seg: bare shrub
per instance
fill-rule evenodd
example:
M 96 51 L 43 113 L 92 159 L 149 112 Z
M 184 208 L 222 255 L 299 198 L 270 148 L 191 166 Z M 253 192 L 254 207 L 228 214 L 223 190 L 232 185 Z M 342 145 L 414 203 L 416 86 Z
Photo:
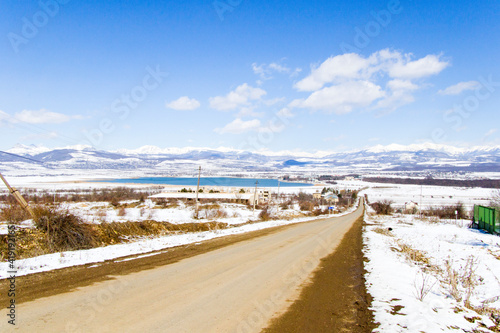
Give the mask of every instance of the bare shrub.
M 0 218 L 2 221 L 6 221 L 10 223 L 14 223 L 15 224 L 31 218 L 30 214 L 25 210 L 16 202 L 10 202 L 1 210 L 0 214 Z
M 478 277 L 475 273 L 477 269 L 477 261 L 472 255 L 467 258 L 466 264 L 462 269 L 461 280 L 462 285 L 465 290 L 464 305 L 469 308 L 471 308 L 470 299 L 475 292 L 475 288 L 479 285 L 479 281 Z
M 490 202 L 490 206 L 500 208 L 500 189 L 496 189 L 498 190 L 494 191 Z
M 315 206 L 313 202 L 309 201 L 301 201 L 303 202 L 299 202 L 300 210 L 305 211 L 313 211 Z
M 435 280 L 433 284 L 432 281 L 432 277 L 428 274 L 422 273 L 424 272 L 419 272 L 419 274 L 415 277 L 414 284 L 414 294 L 416 298 L 420 301 L 423 301 L 425 298 L 429 293 L 437 282 L 437 280 Z
M 393 237 L 394 237 L 394 235 L 388 228 L 384 228 L 378 227 L 372 230 L 374 231 L 374 232 L 388 236 Z
M 227 228 L 228 224 L 218 222 L 196 223 L 174 224 L 167 222 L 160 222 L 149 220 L 144 221 L 134 222 L 125 222 L 121 223 L 117 222 L 108 223 L 104 223 L 95 226 L 96 231 L 101 246 L 104 245 L 113 244 L 130 241 L 138 238 L 150 236 L 158 236 L 167 234 L 173 232 L 192 232 L 218 230 Z
M 207 204 L 199 207 L 198 217 L 200 218 L 211 219 L 217 219 L 229 217 L 226 211 L 218 204 Z
M 402 242 L 398 240 L 396 243 L 398 247 L 392 247 L 391 249 L 394 251 L 401 253 L 405 256 L 408 261 L 416 263 L 430 266 L 430 260 L 426 253 L 417 249 L 412 248 L 411 246 Z
M 463 299 L 459 290 L 459 274 L 452 266 L 452 261 L 446 259 L 445 264 L 445 274 L 444 278 L 445 286 L 447 290 L 454 299 L 458 302 L 459 302 Z
M 393 213 L 393 209 L 391 206 L 393 202 L 394 201 L 388 200 L 383 200 L 381 201 L 372 203 L 370 206 L 374 209 L 377 214 L 382 215 L 390 215 Z
M 126 209 L 123 207 L 119 208 L 119 209 L 117 213 L 117 216 L 122 217 L 124 217 L 126 214 Z
M 312 215 L 315 216 L 323 215 L 328 214 L 328 209 L 323 209 L 317 208 L 312 211 Z
M 52 208 L 38 208 L 35 212 L 38 218 L 34 221 L 37 229 L 40 230 L 46 234 L 48 244 L 50 249 L 57 251 L 61 251 L 83 249 L 93 248 L 97 242 L 96 236 L 91 226 L 85 223 L 78 217 L 66 211 L 57 210 Z
M 293 204 L 291 200 L 287 200 L 286 202 L 282 202 L 280 205 L 280 208 L 285 210 L 290 208 L 291 205 L 292 207 L 292 203 Z
M 269 211 L 267 206 L 263 209 L 262 209 L 258 216 L 260 220 L 265 221 L 267 221 L 271 219 L 271 215 Z
M 423 215 L 434 217 L 441 219 L 453 219 L 457 218 L 460 219 L 464 219 L 468 218 L 467 213 L 464 206 L 462 202 L 459 202 L 453 205 L 447 205 L 439 207 L 432 207 L 425 211 L 423 211 Z
M 479 278 L 476 273 L 477 267 L 477 260 L 472 255 L 467 258 L 465 265 L 461 267 L 458 271 L 453 268 L 453 261 L 449 259 L 445 261 L 445 273 L 444 280 L 447 290 L 450 294 L 457 302 L 464 301 L 464 305 L 469 309 L 473 309 L 470 303 L 470 299 L 480 282 Z

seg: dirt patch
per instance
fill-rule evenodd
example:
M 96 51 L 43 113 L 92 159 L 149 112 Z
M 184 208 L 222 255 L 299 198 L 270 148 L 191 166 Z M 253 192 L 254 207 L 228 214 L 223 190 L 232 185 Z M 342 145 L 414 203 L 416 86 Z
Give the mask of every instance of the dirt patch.
M 375 327 L 373 314 L 369 309 L 371 302 L 371 296 L 366 292 L 364 276 L 365 272 L 364 264 L 362 233 L 363 219 L 359 218 L 348 233 L 344 237 L 334 253 L 323 259 L 318 269 L 307 286 L 302 291 L 299 299 L 292 304 L 286 313 L 272 321 L 270 325 L 262 331 L 266 333 L 323 332 L 371 332 Z
M 122 261 L 126 259 L 132 259 L 143 254 L 119 258 L 103 262 L 71 267 L 42 273 L 16 277 L 16 304 L 25 302 L 74 290 L 79 287 L 90 285 L 97 282 L 113 279 L 113 276 L 124 275 L 173 263 L 203 253 L 211 251 L 239 242 L 281 231 L 294 225 L 290 224 L 283 226 L 270 228 L 242 234 L 223 237 L 192 244 L 170 248 L 152 253 L 158 253 L 144 258 Z M 0 306 L 8 304 L 7 291 L 10 282 L 3 278 L 0 282 Z

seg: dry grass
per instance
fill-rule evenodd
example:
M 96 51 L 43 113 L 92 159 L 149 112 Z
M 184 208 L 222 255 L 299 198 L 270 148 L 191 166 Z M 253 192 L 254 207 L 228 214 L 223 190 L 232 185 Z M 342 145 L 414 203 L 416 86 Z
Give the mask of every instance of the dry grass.
M 478 266 L 478 260 L 472 255 L 467 258 L 465 265 L 461 266 L 459 270 L 453 269 L 453 261 L 449 260 L 445 260 L 444 283 L 445 287 L 452 297 L 458 302 L 464 301 L 465 307 L 474 310 L 474 308 L 470 303 L 470 298 L 474 293 L 476 288 L 480 283 L 479 276 L 475 273 Z
M 394 234 L 387 228 L 378 227 L 372 230 L 374 231 L 374 232 L 391 237 L 394 237 Z
M 173 233 L 180 233 L 221 230 L 229 226 L 225 223 L 214 222 L 200 223 L 174 224 L 166 222 L 149 221 L 117 223 L 117 222 L 92 225 L 81 222 L 78 218 L 64 212 L 46 213 L 47 218 L 41 218 L 36 229 L 19 228 L 16 233 L 17 258 L 22 259 L 57 252 L 103 246 L 127 242 L 146 237 L 155 237 Z M 1 235 L 0 240 L 0 260 L 6 260 L 8 251 L 7 244 L 7 235 Z
M 500 260 L 500 252 L 495 252 L 490 249 L 488 249 L 488 252 L 494 257 L 498 260 Z
M 35 212 L 37 217 L 34 222 L 37 229 L 45 233 L 47 241 L 48 248 L 54 251 L 62 251 L 84 249 L 93 248 L 97 243 L 97 238 L 91 225 L 85 223 L 78 217 L 66 211 L 57 210 L 52 208 L 36 207 Z
M 430 260 L 426 253 L 417 249 L 412 248 L 410 245 L 406 244 L 399 240 L 397 240 L 396 243 L 397 247 L 391 247 L 392 250 L 400 253 L 404 255 L 408 261 L 415 263 L 424 265 L 428 267 L 431 267 Z
M 211 219 L 217 219 L 229 217 L 226 211 L 218 204 L 205 204 L 207 205 L 202 205 L 199 207 L 198 218 Z
M 185 232 L 193 232 L 217 230 L 222 229 L 226 229 L 228 225 L 225 223 L 214 222 L 202 223 L 196 223 L 174 224 L 167 222 L 160 222 L 149 220 L 136 222 L 125 222 L 121 223 L 117 222 L 107 223 L 103 223 L 94 226 L 100 242 L 102 246 L 124 242 L 139 238 L 151 236 L 160 236 L 172 233 Z
M 18 202 L 8 202 L 5 207 L 1 209 L 0 214 L 0 220 L 15 224 L 19 223 L 23 221 L 31 218 L 30 214 L 22 208 L 16 203 Z
M 423 301 L 425 298 L 429 293 L 437 282 L 439 280 L 435 280 L 433 283 L 431 275 L 426 274 L 422 272 L 420 272 L 420 274 L 415 277 L 414 284 L 414 294 L 417 299 L 421 301 Z
M 47 247 L 47 243 L 45 234 L 41 231 L 36 229 L 22 228 L 18 228 L 16 231 L 16 259 L 20 259 L 32 257 L 45 254 L 50 252 Z M 6 260 L 8 251 L 7 244 L 7 235 L 0 235 L 0 257 L 1 261 Z

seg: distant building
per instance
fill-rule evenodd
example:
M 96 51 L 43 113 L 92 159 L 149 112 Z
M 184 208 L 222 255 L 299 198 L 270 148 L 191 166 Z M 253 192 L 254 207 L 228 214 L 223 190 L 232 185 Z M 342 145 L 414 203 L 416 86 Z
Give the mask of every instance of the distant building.
M 329 203 L 338 203 L 339 199 L 339 198 L 336 194 L 330 193 L 326 194 L 325 194 L 323 198 Z
M 405 205 L 405 210 L 408 211 L 414 211 L 418 210 L 418 203 L 411 201 L 410 202 L 406 202 Z
M 322 194 L 320 192 L 316 192 L 314 193 L 313 194 L 313 199 L 320 199 L 322 198 Z
M 198 193 L 198 200 L 216 200 L 232 202 L 238 202 L 250 204 L 254 204 L 254 197 L 257 204 L 259 203 L 259 199 L 262 200 L 261 194 L 259 192 L 255 197 L 254 193 L 207 193 Z M 165 192 L 150 196 L 149 198 L 154 201 L 160 201 L 168 199 L 191 200 L 196 200 L 196 192 Z

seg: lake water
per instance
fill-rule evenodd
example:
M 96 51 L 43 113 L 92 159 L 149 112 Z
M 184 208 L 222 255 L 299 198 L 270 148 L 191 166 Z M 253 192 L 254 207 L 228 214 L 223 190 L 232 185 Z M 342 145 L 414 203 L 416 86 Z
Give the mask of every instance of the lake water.
M 202 177 L 200 180 L 200 186 L 211 186 L 234 187 L 254 187 L 257 180 L 258 182 L 258 187 L 278 187 L 278 180 L 274 179 L 237 178 L 225 177 Z M 106 180 L 101 182 L 124 183 L 147 184 L 179 185 L 182 186 L 196 186 L 198 178 L 167 177 L 144 177 L 142 178 L 130 178 Z M 284 187 L 296 187 L 313 186 L 313 184 L 307 183 L 296 183 L 279 181 L 279 186 Z

